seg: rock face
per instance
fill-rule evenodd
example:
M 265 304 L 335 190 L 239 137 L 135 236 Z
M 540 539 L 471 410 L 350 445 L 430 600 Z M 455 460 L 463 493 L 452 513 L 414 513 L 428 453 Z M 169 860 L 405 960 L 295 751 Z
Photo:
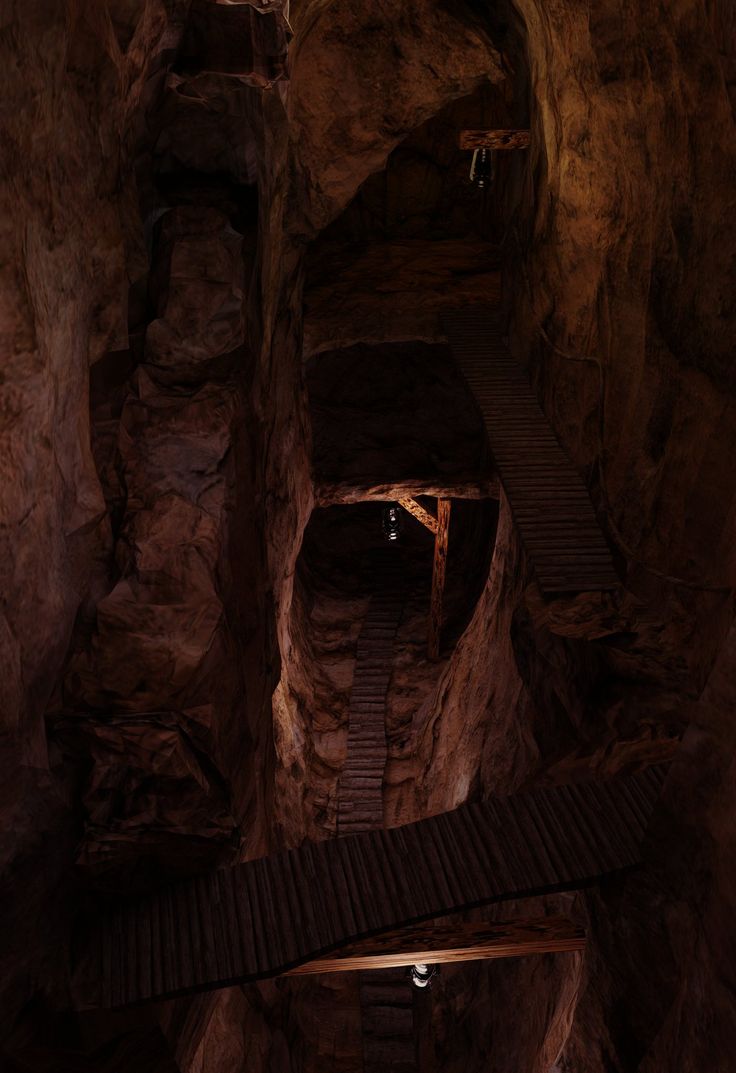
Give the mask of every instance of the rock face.
M 146 330 L 142 364 L 135 372 L 120 415 L 118 476 L 127 497 L 114 554 L 119 580 L 97 606 L 93 629 L 70 659 L 62 696 L 66 717 L 59 734 L 64 744 L 81 742 L 81 752 L 95 761 L 85 797 L 90 829 L 79 853 L 87 868 L 100 867 L 106 886 L 141 882 L 139 842 L 156 844 L 153 866 L 160 879 L 167 877 L 166 844 L 172 840 L 172 874 L 215 862 L 237 845 L 236 829 L 252 805 L 253 788 L 246 758 L 249 748 L 248 706 L 259 693 L 246 685 L 233 654 L 245 651 L 254 629 L 249 624 L 257 582 L 235 561 L 248 546 L 248 535 L 237 521 L 243 474 L 238 454 L 245 450 L 245 402 L 242 388 L 244 272 L 241 238 L 219 210 L 186 206 L 169 211 L 159 222 L 151 286 L 155 315 Z M 247 834 L 256 843 L 255 829 Z
M 591 893 L 503 907 L 503 914 L 566 912 L 587 926 L 586 953 L 444 969 L 413 1010 L 417 1070 L 472 1073 L 729 1073 L 736 1044 L 734 778 L 734 492 L 731 469 L 736 440 L 734 203 L 736 19 L 726 0 L 575 3 L 309 0 L 232 3 L 204 0 L 11 4 L 3 23 L 0 440 L 0 679 L 0 817 L 0 1064 L 14 1072 L 345 1073 L 363 1069 L 358 985 L 351 976 L 267 982 L 120 1014 L 71 1014 L 72 935 L 107 898 L 334 833 L 356 643 L 371 590 L 365 567 L 380 537 L 381 506 L 402 492 L 454 498 L 442 657 L 430 663 L 425 650 L 431 539 L 414 519 L 405 524 L 406 607 L 398 630 L 387 712 L 386 824 L 400 824 L 493 792 L 617 773 L 676 756 L 641 871 Z M 623 581 L 617 593 L 543 599 L 483 444 L 477 411 L 447 357 L 439 314 L 482 300 L 503 306 L 512 351 L 526 370 L 561 443 L 586 480 Z M 461 127 L 530 127 L 531 149 L 500 158 L 490 198 L 470 189 L 455 136 Z
M 4 706 L 3 770 L 16 788 L 0 865 L 11 927 L 3 941 L 3 1058 L 27 1068 L 125 1067 L 128 1032 L 143 1056 L 151 1031 L 155 1040 L 145 1068 L 167 1068 L 172 1059 L 160 1031 L 145 1018 L 80 1032 L 64 1013 L 52 1031 L 37 1008 L 69 1009 L 69 936 L 72 913 L 87 911 L 90 892 L 144 888 L 177 874 L 188 874 L 265 845 L 269 809 L 256 802 L 266 785 L 253 777 L 253 763 L 271 764 L 269 713 L 275 666 L 256 494 L 257 466 L 246 392 L 245 315 L 253 239 L 249 192 L 238 187 L 239 174 L 168 184 L 156 169 L 157 105 L 186 23 L 187 4 L 151 2 L 125 6 L 83 5 L 53 17 L 33 5 L 12 11 L 7 89 L 19 107 L 7 127 L 3 261 L 9 266 L 4 334 L 4 465 L 3 522 L 14 570 L 3 583 L 7 701 Z M 36 893 L 18 901 L 25 880 Z
M 728 1053 L 736 1036 L 736 1010 L 733 1003 L 733 934 L 727 922 L 734 908 L 734 872 L 736 845 L 733 821 L 734 767 L 733 757 L 734 637 L 731 630 L 702 697 L 690 712 L 692 720 L 675 761 L 659 819 L 652 830 L 649 869 L 627 882 L 622 893 L 592 900 L 592 922 L 597 943 L 586 963 L 581 997 L 562 1067 L 566 1070 L 623 1068 L 664 1071 L 673 1062 L 691 1073 L 707 1068 L 726 1071 L 732 1061 Z M 646 966 L 646 987 L 641 986 Z
M 130 166 L 130 125 L 163 50 L 164 9 L 152 3 L 138 5 L 130 20 L 139 30 L 127 51 L 117 38 L 126 16 L 113 23 L 105 4 L 62 5 L 14 4 L 4 13 L 3 62 L 2 290 L 2 561 L 3 781 L 14 788 L 14 808 L 3 812 L 2 878 L 16 910 L 4 939 L 1 1004 L 5 1034 L 32 995 L 57 993 L 64 976 L 70 906 L 70 854 L 75 835 L 74 808 L 65 787 L 50 775 L 43 715 L 58 684 L 78 609 L 90 609 L 102 594 L 111 529 L 90 446 L 88 399 L 89 369 L 106 351 L 127 348 L 128 285 L 144 272 L 145 250 Z M 168 9 L 174 31 L 184 6 L 171 3 Z M 23 894 L 23 875 L 36 895 Z M 53 938 L 43 920 L 53 921 Z
M 300 5 L 295 14 L 296 40 L 292 52 L 289 103 L 290 133 L 297 146 L 295 161 L 298 171 L 296 183 L 308 231 L 320 230 L 344 208 L 365 178 L 382 167 L 390 150 L 453 99 L 461 98 L 483 83 L 503 81 L 500 59 L 482 25 L 466 25 L 429 0 L 388 6 L 381 0 L 372 0 L 358 8 L 343 0 L 327 5 L 318 0 Z
M 388 482 L 419 492 L 424 488 L 449 488 L 476 487 L 478 495 L 490 488 L 493 475 L 477 405 L 462 382 L 448 349 L 415 344 L 378 347 L 355 346 L 344 350 L 321 353 L 311 360 L 306 370 L 313 435 L 313 466 L 318 499 L 336 502 L 365 496 Z

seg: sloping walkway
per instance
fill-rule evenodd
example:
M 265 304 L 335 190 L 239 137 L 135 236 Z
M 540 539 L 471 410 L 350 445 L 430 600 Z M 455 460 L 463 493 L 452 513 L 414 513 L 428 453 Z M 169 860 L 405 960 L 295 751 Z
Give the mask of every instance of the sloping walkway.
M 401 827 L 328 840 L 211 873 L 113 907 L 101 916 L 81 951 L 76 986 L 79 1006 L 114 1007 L 268 977 L 362 937 L 484 904 L 582 886 L 639 862 L 641 844 L 664 777 L 663 768 L 652 768 L 637 775 L 608 782 L 592 782 L 491 799 Z
M 338 836 L 382 829 L 384 823 L 383 802 L 383 782 L 387 758 L 386 725 L 386 705 L 394 652 L 394 643 L 405 601 L 405 589 L 400 548 L 390 547 L 372 556 L 370 562 L 373 593 L 359 637 L 351 697 L 347 756 L 338 791 Z M 415 1073 L 412 989 L 404 969 L 361 971 L 359 989 L 361 1013 L 364 1073 Z
M 496 307 L 473 307 L 445 314 L 442 319 L 451 350 L 479 405 L 488 434 L 491 451 L 517 527 L 542 592 L 547 595 L 616 589 L 619 584 L 608 545 L 599 525 L 585 484 L 558 442 L 521 367 L 511 357 L 502 340 L 501 314 Z
M 350 701 L 350 716 L 346 762 L 339 781 L 337 834 L 341 836 L 383 827 L 383 780 L 387 757 L 387 748 L 385 727 L 387 694 L 391 675 L 395 639 L 405 600 L 402 565 L 399 548 L 391 548 L 371 560 L 372 586 L 373 592 L 359 638 Z
M 361 972 L 360 988 L 364 1073 L 415 1073 L 416 1067 L 414 1030 L 413 990 L 405 969 L 386 969 Z

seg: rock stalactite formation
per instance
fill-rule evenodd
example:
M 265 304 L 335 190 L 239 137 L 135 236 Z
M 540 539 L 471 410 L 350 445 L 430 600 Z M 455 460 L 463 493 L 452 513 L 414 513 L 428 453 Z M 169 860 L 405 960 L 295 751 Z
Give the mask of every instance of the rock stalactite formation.
M 736 16 L 729 0 L 455 0 L 9 0 L 0 22 L 0 965 L 0 1067 L 10 1073 L 340 1073 L 456 1073 L 732 1073 L 736 1048 L 734 777 L 733 771 L 736 386 L 732 359 L 736 332 Z M 504 916 L 564 916 L 586 933 L 585 951 L 444 967 L 426 992 L 384 975 L 362 985 L 357 974 L 286 976 L 114 1010 L 81 1009 L 73 980 L 99 914 L 191 878 L 206 886 L 218 870 L 326 840 L 331 851 L 347 833 L 345 790 L 370 794 L 370 826 L 394 829 L 500 794 L 610 780 L 672 763 L 637 868 L 575 893 L 521 894 Z M 478 306 L 492 307 L 508 367 L 556 442 L 571 476 L 562 486 L 535 444 L 520 459 L 503 449 L 455 364 L 444 327 Z M 406 511 L 397 548 L 386 546 L 381 512 L 409 496 L 431 513 L 438 498 L 453 501 L 438 660 L 427 658 L 433 536 Z M 544 587 L 532 517 L 541 506 L 563 559 L 595 530 L 616 583 Z M 473 185 L 463 130 L 528 129 L 528 146 L 494 152 L 490 186 Z M 355 751 L 362 674 L 381 695 L 380 773 Z M 391 630 L 391 662 L 365 663 L 369 629 Z M 401 572 L 382 593 L 373 563 L 396 551 Z M 569 493 L 586 500 L 585 532 L 570 530 Z M 592 820 L 579 847 L 598 845 Z

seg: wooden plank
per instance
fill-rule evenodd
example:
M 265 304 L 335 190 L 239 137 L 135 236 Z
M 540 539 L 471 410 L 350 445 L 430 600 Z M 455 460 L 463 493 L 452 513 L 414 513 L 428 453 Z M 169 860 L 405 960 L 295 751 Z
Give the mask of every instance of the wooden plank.
M 438 530 L 438 520 L 413 498 L 406 497 L 398 500 L 399 504 L 412 515 L 431 532 L 436 535 Z
M 520 366 L 511 359 L 503 341 L 499 309 L 487 307 L 450 312 L 442 318 L 454 357 L 477 400 L 487 433 L 490 449 L 512 512 L 513 519 L 544 595 L 590 591 L 609 591 L 619 586 L 611 554 L 584 482 L 560 446 Z
M 585 948 L 585 930 L 561 915 L 505 922 L 481 923 L 455 922 L 441 925 L 429 924 L 415 925 L 359 941 L 335 952 L 302 964 L 286 972 L 286 976 L 301 976 L 322 973 L 393 968 L 417 964 L 438 964 L 577 951 Z
M 297 958 L 312 961 L 375 936 L 484 904 L 586 886 L 639 861 L 642 840 L 666 770 L 661 768 L 601 784 L 596 781 L 489 800 L 399 828 L 306 845 L 289 852 L 288 860 L 269 857 L 238 866 L 233 870 L 232 903 L 224 874 L 219 875 L 220 897 L 215 897 L 212 882 L 203 877 L 166 889 L 147 899 L 122 901 L 99 920 L 89 920 L 91 949 L 77 951 L 76 962 L 84 974 L 105 973 L 85 990 L 84 1005 L 124 1006 L 233 984 L 278 975 L 293 967 Z M 352 814 L 358 824 L 376 824 L 374 813 L 356 808 Z M 130 927 L 137 914 L 147 914 L 150 919 Z M 160 965 L 144 965 L 145 958 L 160 959 Z M 222 944 L 232 944 L 232 952 L 223 956 Z M 338 910 L 343 903 L 351 908 L 345 915 Z
M 438 501 L 438 525 L 435 541 L 431 599 L 428 638 L 428 654 L 431 661 L 439 658 L 443 603 L 449 535 L 449 528 L 451 508 L 451 500 L 442 500 Z
M 383 822 L 383 779 L 388 753 L 385 731 L 386 699 L 393 667 L 394 640 L 404 606 L 403 579 L 393 556 L 379 561 L 374 578 L 374 590 L 359 637 L 350 704 L 347 758 L 338 783 L 337 829 L 338 835 L 351 834 L 381 826 Z
M 530 146 L 530 129 L 495 129 L 493 130 L 464 130 L 460 132 L 458 143 L 460 150 L 473 150 L 481 148 L 502 149 L 524 149 Z

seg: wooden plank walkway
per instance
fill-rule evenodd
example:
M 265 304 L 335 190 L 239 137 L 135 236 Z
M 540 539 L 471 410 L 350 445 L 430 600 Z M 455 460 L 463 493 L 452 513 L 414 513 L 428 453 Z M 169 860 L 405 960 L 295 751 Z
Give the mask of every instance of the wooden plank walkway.
M 585 484 L 558 442 L 521 367 L 514 361 L 503 343 L 500 311 L 493 307 L 474 307 L 443 315 L 443 325 L 454 356 L 479 405 L 488 434 L 491 451 L 518 530 L 543 594 L 614 590 L 619 584 L 608 545 L 599 525 Z
M 338 836 L 380 829 L 384 826 L 383 783 L 387 759 L 386 706 L 393 661 L 395 638 L 405 602 L 405 588 L 403 562 L 399 548 L 393 547 L 374 555 L 371 560 L 373 593 L 359 639 L 351 695 L 347 758 L 338 789 Z M 405 972 L 361 971 L 359 987 L 364 1071 L 381 1070 L 385 1073 L 414 1073 L 413 994 Z
M 387 757 L 387 747 L 385 727 L 387 696 L 392 669 L 394 643 L 405 600 L 402 563 L 399 548 L 392 548 L 375 560 L 372 580 L 374 589 L 358 642 L 350 704 L 349 726 L 346 763 L 339 779 L 337 833 L 341 836 L 383 826 L 383 781 Z
M 214 872 L 110 908 L 92 929 L 86 949 L 80 950 L 77 996 L 80 1007 L 117 1007 L 276 975 L 361 938 L 480 905 L 547 892 L 580 887 L 639 862 L 641 843 L 665 775 L 661 767 L 609 782 L 591 782 L 490 799 L 402 827 L 328 840 Z
M 363 1045 L 363 1073 L 416 1073 L 414 1034 L 414 994 L 405 969 L 387 969 L 373 972 L 361 972 L 360 995 Z

